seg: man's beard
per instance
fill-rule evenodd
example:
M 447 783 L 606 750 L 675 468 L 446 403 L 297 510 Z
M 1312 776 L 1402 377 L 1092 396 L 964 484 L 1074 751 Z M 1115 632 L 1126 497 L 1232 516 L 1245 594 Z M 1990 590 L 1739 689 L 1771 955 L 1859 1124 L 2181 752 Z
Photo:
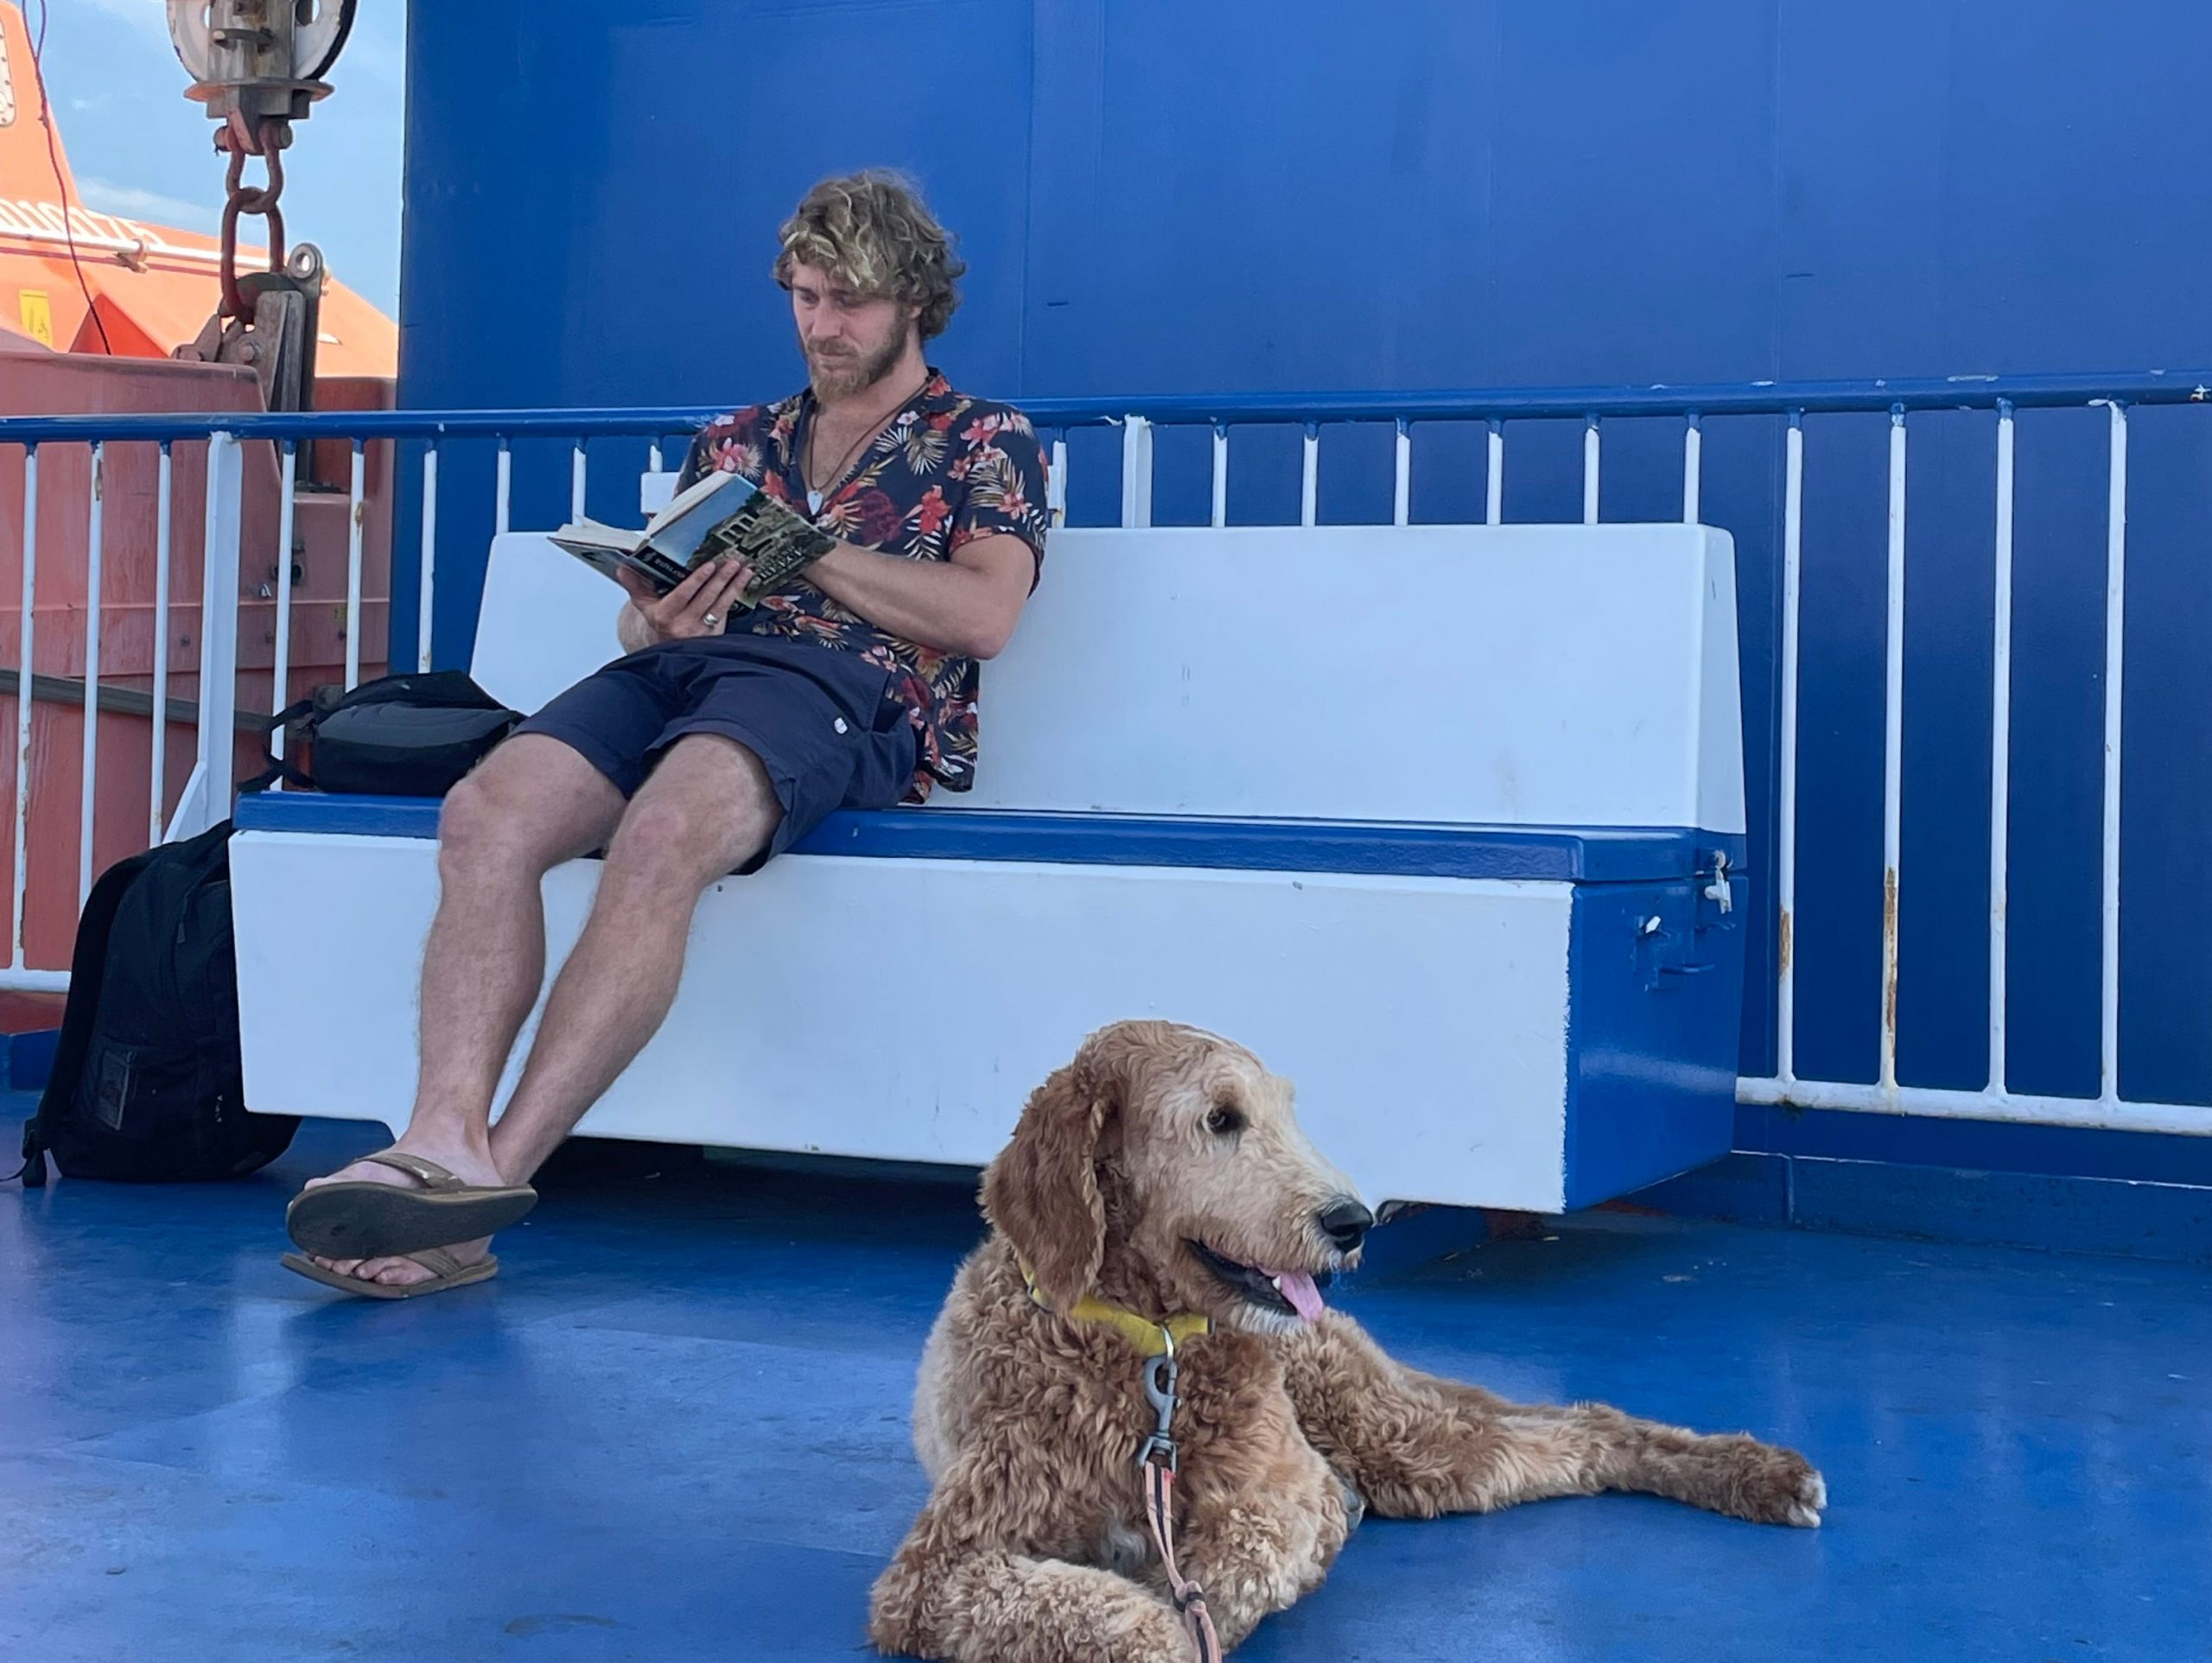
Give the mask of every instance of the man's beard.
M 905 353 L 906 340 L 894 334 L 873 353 L 864 356 L 841 356 L 826 360 L 811 351 L 806 352 L 811 385 L 817 398 L 831 402 L 851 397 L 880 383 L 894 368 Z

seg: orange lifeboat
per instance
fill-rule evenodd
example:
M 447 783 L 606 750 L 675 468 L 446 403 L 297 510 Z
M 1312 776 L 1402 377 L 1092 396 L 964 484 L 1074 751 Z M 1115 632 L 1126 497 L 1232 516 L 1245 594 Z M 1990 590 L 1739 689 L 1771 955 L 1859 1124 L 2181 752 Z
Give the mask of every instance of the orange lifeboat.
M 264 397 L 250 369 L 174 359 L 218 308 L 219 250 L 212 236 L 84 210 L 39 82 L 21 10 L 0 0 L 0 416 L 261 409 Z M 156 617 L 160 449 L 143 442 L 107 446 L 101 471 L 99 707 L 92 846 L 93 871 L 145 846 L 191 770 L 199 651 L 204 459 L 199 444 L 173 445 L 169 606 Z M 66 968 L 79 900 L 92 460 L 89 446 L 69 444 L 40 447 L 23 968 Z M 247 445 L 240 567 L 238 710 L 264 713 L 343 675 L 350 467 L 343 443 L 302 450 L 296 498 L 291 661 L 283 698 L 273 683 L 280 469 L 274 445 Z M 391 408 L 397 362 L 397 326 L 374 306 L 334 279 L 320 296 L 314 404 L 322 409 Z M 12 871 L 16 821 L 15 756 L 22 637 L 24 451 L 10 444 L 0 451 L 0 875 Z M 380 674 L 385 651 L 392 463 L 388 445 L 371 444 L 367 455 L 362 632 L 364 673 Z M 167 637 L 170 715 L 164 737 L 162 803 L 153 802 L 151 692 L 156 633 Z M 0 955 L 16 940 L 12 885 L 0 877 Z M 258 739 L 242 733 L 237 751 L 241 774 L 258 759 Z M 240 249 L 241 270 L 265 265 L 265 251 Z

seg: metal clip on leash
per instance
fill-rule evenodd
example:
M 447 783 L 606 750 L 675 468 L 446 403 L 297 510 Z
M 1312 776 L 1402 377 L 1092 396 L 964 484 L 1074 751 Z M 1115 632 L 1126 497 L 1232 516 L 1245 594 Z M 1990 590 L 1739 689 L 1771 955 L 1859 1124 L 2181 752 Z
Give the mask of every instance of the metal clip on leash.
M 1177 1403 L 1178 1366 L 1172 1334 L 1163 1328 L 1160 1334 L 1167 1349 L 1160 1355 L 1146 1360 L 1142 1380 L 1146 1394 L 1156 1415 L 1155 1429 L 1139 1449 L 1136 1462 L 1141 1469 L 1157 1459 L 1163 1461 L 1170 1473 L 1178 1469 L 1179 1450 L 1172 1432 L 1172 1420 Z

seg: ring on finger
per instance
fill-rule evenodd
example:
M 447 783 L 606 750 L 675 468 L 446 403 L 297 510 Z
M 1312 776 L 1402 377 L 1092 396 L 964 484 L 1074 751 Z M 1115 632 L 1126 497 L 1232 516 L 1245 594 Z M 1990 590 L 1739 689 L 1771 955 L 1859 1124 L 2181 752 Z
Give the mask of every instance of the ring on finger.
M 718 625 L 721 620 L 715 613 L 709 611 L 702 614 L 702 623 L 710 629 Z

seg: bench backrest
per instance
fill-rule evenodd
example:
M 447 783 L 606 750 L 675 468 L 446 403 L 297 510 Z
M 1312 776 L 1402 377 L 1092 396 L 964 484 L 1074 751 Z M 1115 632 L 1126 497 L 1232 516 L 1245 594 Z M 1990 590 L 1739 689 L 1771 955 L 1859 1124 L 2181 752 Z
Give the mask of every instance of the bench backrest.
M 936 798 L 944 807 L 1485 825 L 1683 827 L 1732 835 L 1745 831 L 1732 543 L 1726 532 L 1688 524 L 1062 530 L 1052 536 L 1043 581 L 1007 652 L 982 669 L 982 754 L 975 790 Z M 606 581 L 534 533 L 494 540 L 473 670 L 486 689 L 530 709 L 618 652 L 612 625 L 620 601 Z

